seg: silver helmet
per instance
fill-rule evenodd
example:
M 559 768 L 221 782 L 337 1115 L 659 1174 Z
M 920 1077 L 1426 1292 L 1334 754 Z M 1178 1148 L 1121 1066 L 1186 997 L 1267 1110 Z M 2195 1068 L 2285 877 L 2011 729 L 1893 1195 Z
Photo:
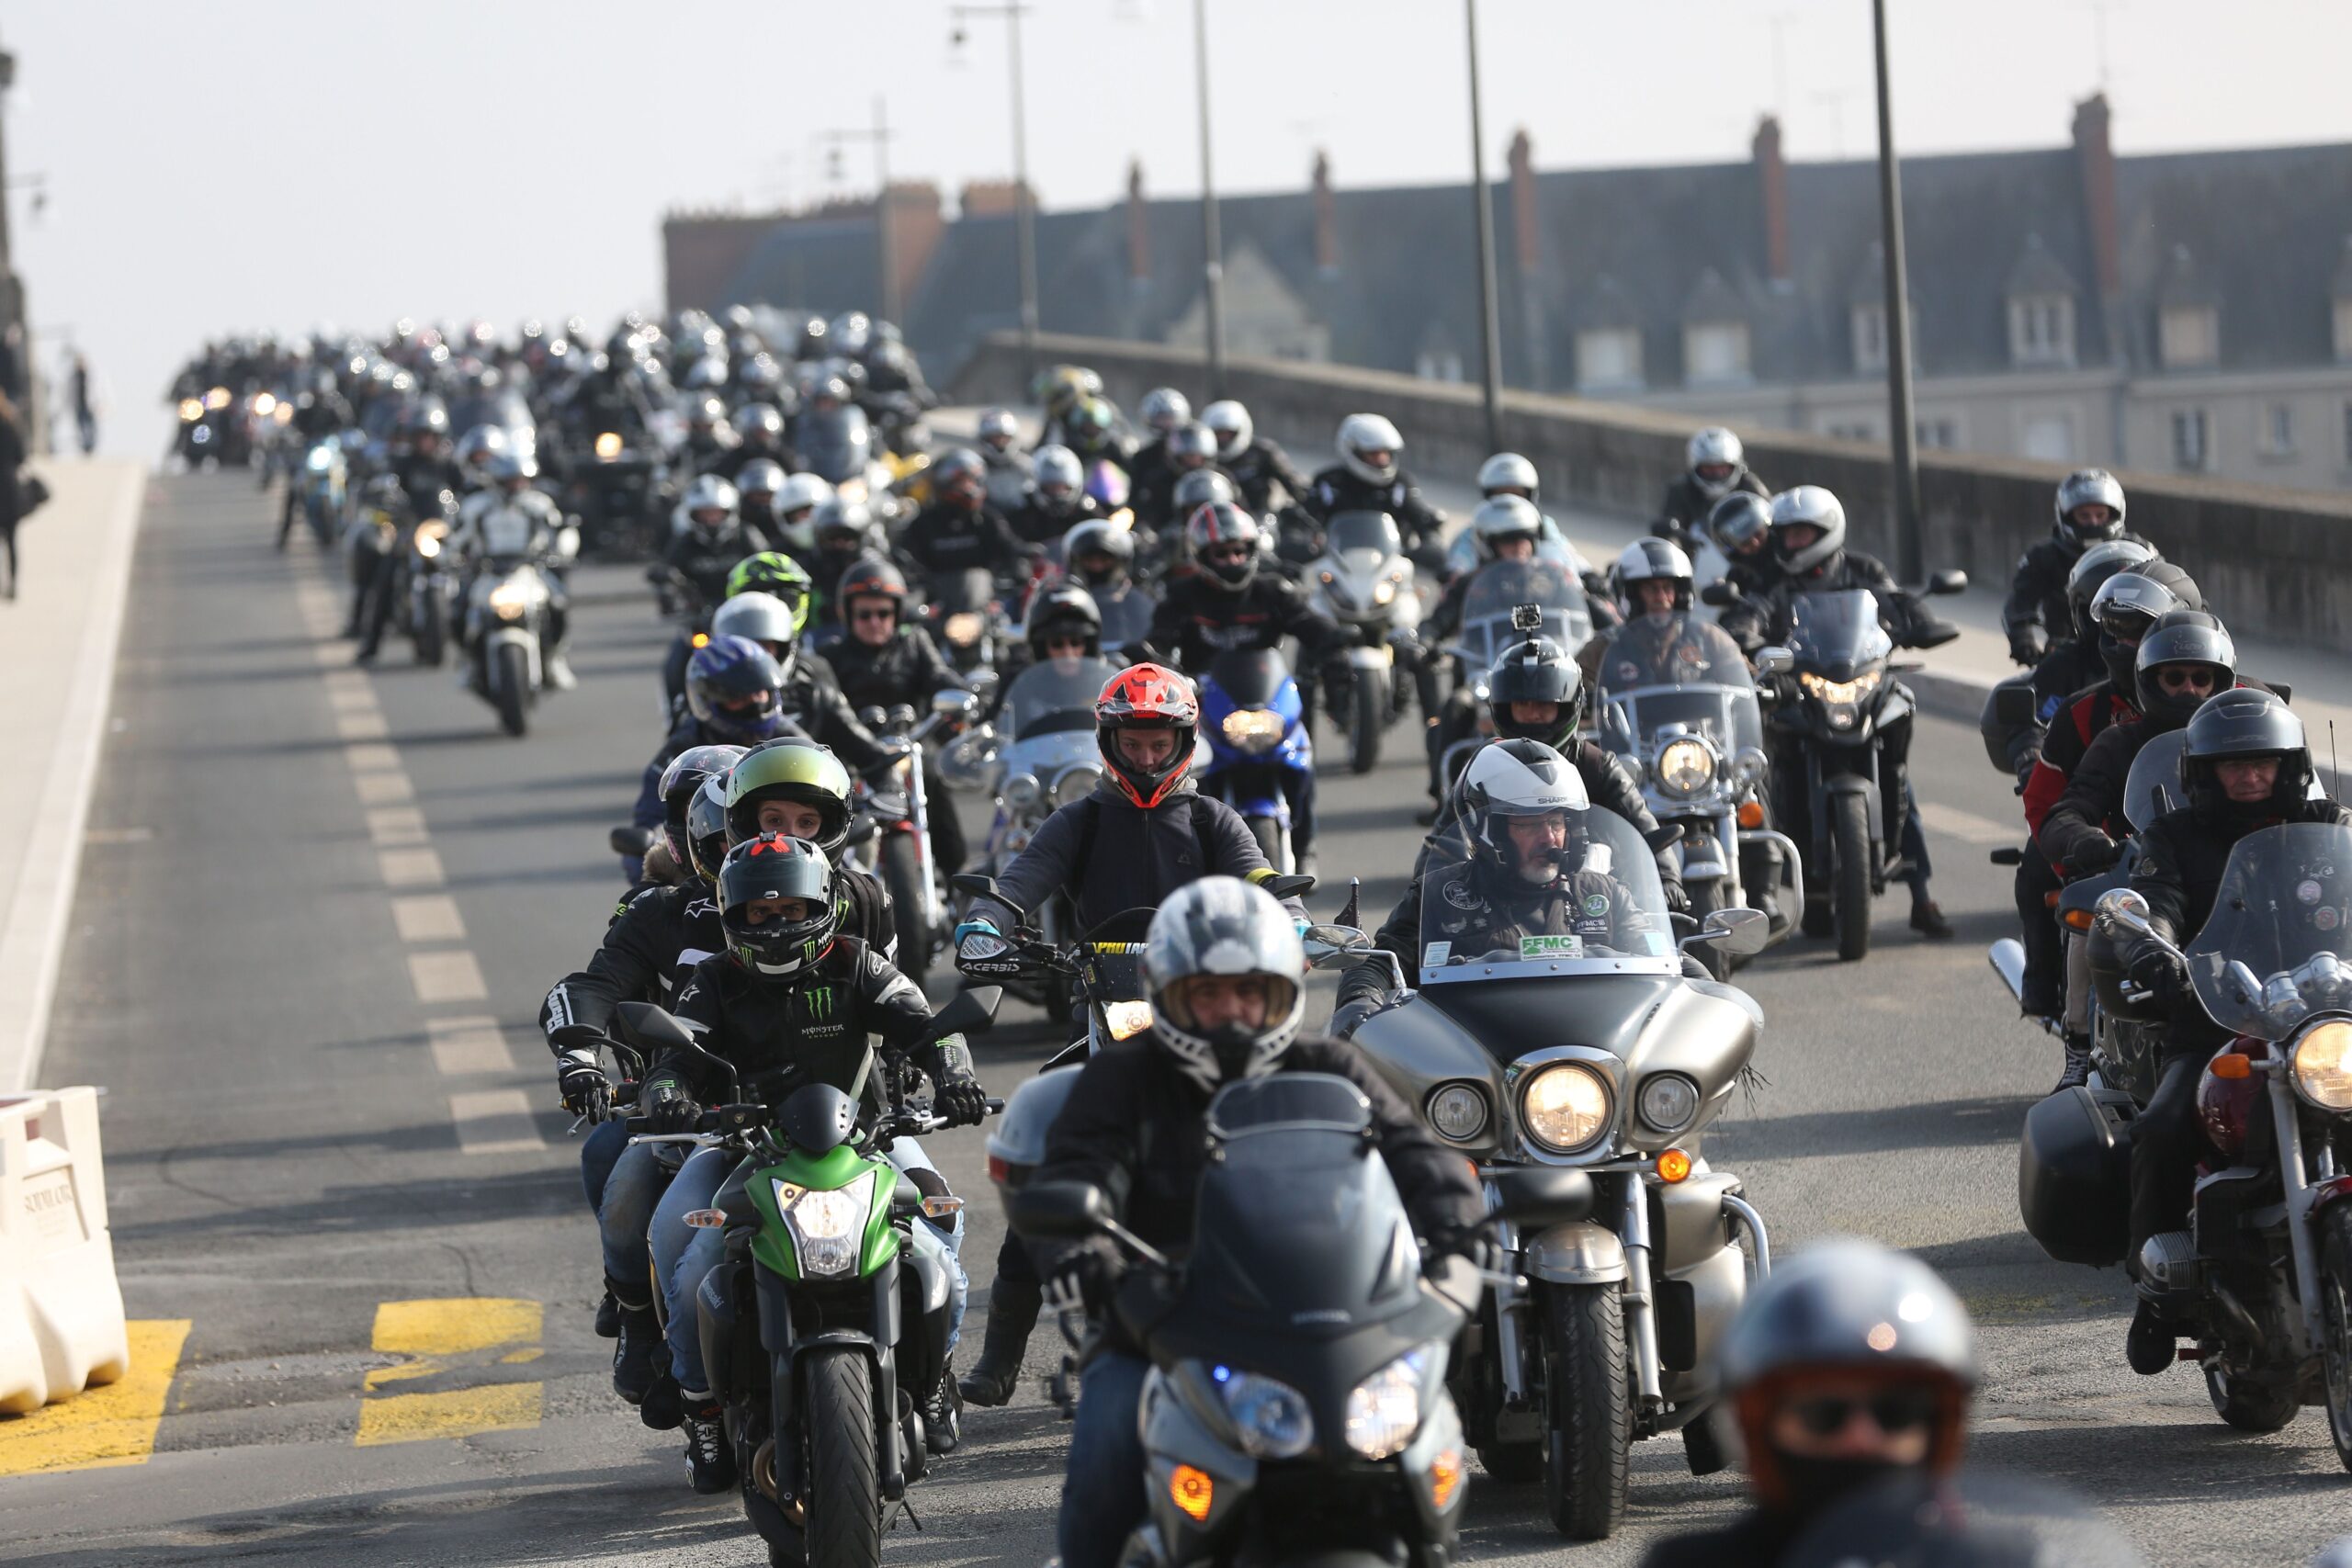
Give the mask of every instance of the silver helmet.
M 1182 886 L 1161 906 L 1148 929 L 1141 970 L 1153 1011 L 1153 1033 L 1185 1075 L 1211 1093 L 1222 1085 L 1272 1073 L 1298 1033 L 1305 1010 L 1303 948 L 1290 912 L 1265 890 L 1236 877 L 1206 876 Z M 1266 987 L 1266 1009 L 1262 1023 L 1201 1025 L 1183 993 L 1184 982 L 1205 976 L 1260 978 Z
M 1368 483 L 1384 484 L 1395 481 L 1399 474 L 1403 439 L 1394 423 L 1383 416 L 1360 412 L 1345 417 L 1339 426 L 1335 446 L 1339 457 L 1351 472 Z M 1385 454 L 1385 461 L 1374 462 L 1370 454 Z
M 1209 428 L 1217 439 L 1217 461 L 1228 464 L 1249 447 L 1254 436 L 1253 422 L 1245 406 L 1237 400 L 1214 400 L 1202 411 L 1199 421 Z
M 1493 455 L 1483 463 L 1477 472 L 1476 484 L 1483 496 L 1492 497 L 1497 491 L 1506 490 L 1520 492 L 1532 502 L 1536 500 L 1540 491 L 1539 477 L 1532 462 L 1518 453 L 1503 452 Z
M 1694 482 L 1710 501 L 1719 499 L 1736 485 L 1745 471 L 1743 445 L 1737 435 L 1725 427 L 1710 427 L 1698 431 L 1690 438 L 1686 450 L 1687 464 Z M 1721 470 L 1711 476 L 1706 469 Z
M 1821 486 L 1801 485 L 1773 497 L 1771 513 L 1772 550 L 1782 570 L 1793 574 L 1808 572 L 1829 562 L 1844 548 L 1848 525 L 1841 502 L 1831 491 Z M 1807 546 L 1792 549 L 1782 542 L 1787 529 L 1807 525 L 1818 530 L 1818 536 Z

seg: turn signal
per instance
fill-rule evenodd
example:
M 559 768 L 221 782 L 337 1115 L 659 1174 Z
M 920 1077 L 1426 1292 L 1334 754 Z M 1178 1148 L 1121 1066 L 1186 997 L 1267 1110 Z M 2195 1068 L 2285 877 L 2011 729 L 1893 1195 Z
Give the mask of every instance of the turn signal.
M 2095 917 L 2094 910 L 2078 908 L 2064 911 L 2061 918 L 2065 926 L 2074 931 L 2087 931 L 2092 928 Z
M 1179 1464 L 1172 1472 L 1170 1484 L 1170 1500 L 1177 1508 L 1196 1523 L 1204 1522 L 1213 1506 L 1214 1484 L 1211 1476 L 1191 1465 Z
M 2214 1056 L 2208 1064 L 2208 1070 L 2217 1078 L 2233 1080 L 2245 1079 L 2251 1076 L 2251 1064 L 2249 1056 L 2240 1053 L 2229 1053 Z
M 1659 1179 L 1667 1184 L 1678 1184 L 1689 1177 L 1692 1168 L 1692 1160 L 1688 1153 L 1679 1148 L 1669 1148 L 1658 1156 L 1656 1168 Z
M 688 1212 L 682 1218 L 684 1224 L 693 1228 L 723 1228 L 727 1222 L 723 1211 L 716 1208 L 704 1208 Z
M 1430 1481 L 1433 1506 L 1442 1513 L 1459 1492 L 1464 1471 L 1462 1454 L 1458 1449 L 1447 1448 L 1440 1451 L 1431 1461 Z
M 964 1208 L 964 1199 L 955 1195 L 927 1195 L 922 1199 L 921 1208 L 926 1216 L 935 1220 L 951 1218 Z
M 1739 805 L 1736 815 L 1737 825 L 1743 829 L 1755 830 L 1764 827 L 1764 810 L 1760 801 L 1749 801 Z
M 691 646 L 697 649 L 707 647 L 710 641 L 708 633 L 696 632 L 691 639 Z

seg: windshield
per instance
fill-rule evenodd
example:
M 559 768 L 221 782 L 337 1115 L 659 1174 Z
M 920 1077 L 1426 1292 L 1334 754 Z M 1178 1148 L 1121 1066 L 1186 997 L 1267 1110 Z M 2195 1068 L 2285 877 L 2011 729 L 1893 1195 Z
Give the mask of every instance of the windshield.
M 1653 852 L 1625 819 L 1604 808 L 1568 812 L 1558 832 L 1498 823 L 1495 830 L 1503 853 L 1473 843 L 1462 831 L 1449 831 L 1430 845 L 1423 874 L 1419 965 L 1422 984 L 1600 973 L 1677 974 L 1680 970 Z M 1548 856 L 1559 869 L 1542 886 L 1526 881 L 1523 871 Z
M 1799 593 L 1792 602 L 1789 612 L 1791 628 L 1788 642 L 1800 670 L 1820 673 L 1836 680 L 1850 680 L 1864 667 L 1890 657 L 1894 643 L 1880 623 L 1878 601 L 1871 591 L 1856 589 L 1838 592 Z
M 1370 1104 L 1363 1090 L 1344 1077 L 1326 1073 L 1298 1072 L 1273 1075 L 1232 1084 L 1221 1089 L 1208 1109 L 1207 1128 L 1211 1138 L 1221 1141 L 1247 1134 L 1266 1131 L 1312 1129 L 1358 1135 L 1371 1125 Z
M 802 415 L 794 433 L 797 448 L 808 470 L 836 485 L 863 477 L 873 455 L 871 434 L 865 412 L 853 404 L 828 410 L 809 410 Z
M 1561 566 L 1539 560 L 1531 562 L 1497 561 L 1481 569 L 1465 593 L 1460 643 L 1474 667 L 1482 671 L 1507 647 L 1528 635 L 1512 628 L 1510 613 L 1517 605 L 1533 604 L 1543 612 L 1542 632 L 1574 655 L 1591 637 L 1591 621 L 1580 582 Z
M 2161 816 L 2189 805 L 2178 761 L 2188 742 L 2185 728 L 2158 734 L 2142 744 L 2127 777 L 2123 817 L 2135 830 L 2146 827 Z
M 1260 708 L 1272 706 L 1289 672 L 1279 651 L 1272 649 L 1228 649 L 1217 654 L 1210 665 L 1209 679 L 1236 708 Z
M 1382 512 L 1352 511 L 1339 513 L 1331 518 L 1326 529 L 1327 548 L 1335 553 L 1370 551 L 1384 558 L 1401 553 L 1401 537 L 1393 518 Z
M 1039 735 L 1092 730 L 1095 727 L 1094 705 L 1104 687 L 1117 673 L 1116 668 L 1102 659 L 1064 659 L 1044 660 L 1021 672 L 1008 688 L 1003 703 L 1003 729 L 1014 744 Z
M 2312 1014 L 2352 1010 L 2352 826 L 2301 822 L 2263 829 L 2238 841 L 2225 868 L 2211 917 L 2186 952 L 2196 993 L 2210 1016 L 2224 1029 L 2270 1041 L 2284 1040 Z

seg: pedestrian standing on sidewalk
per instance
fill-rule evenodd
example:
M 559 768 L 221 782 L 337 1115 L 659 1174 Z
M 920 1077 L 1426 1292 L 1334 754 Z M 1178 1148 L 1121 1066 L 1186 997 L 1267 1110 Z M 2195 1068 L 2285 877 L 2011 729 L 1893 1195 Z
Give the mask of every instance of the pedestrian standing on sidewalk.
M 77 424 L 82 454 L 86 457 L 94 452 L 97 437 L 97 418 L 90 376 L 85 355 L 78 350 L 74 355 L 70 378 L 73 407 Z
M 28 455 L 17 404 L 4 392 L 0 392 L 0 550 L 5 552 L 6 563 L 6 589 L 0 589 L 0 597 L 12 601 L 17 597 L 18 581 L 17 529 L 22 514 L 22 477 L 20 470 Z

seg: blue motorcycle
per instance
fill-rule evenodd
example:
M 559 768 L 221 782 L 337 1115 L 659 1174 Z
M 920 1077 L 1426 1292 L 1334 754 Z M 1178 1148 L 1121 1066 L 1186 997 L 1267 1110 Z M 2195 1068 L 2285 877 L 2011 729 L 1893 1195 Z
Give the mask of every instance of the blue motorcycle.
M 1273 870 L 1286 874 L 1296 870 L 1295 852 L 1307 847 L 1294 818 L 1293 801 L 1306 802 L 1314 782 L 1312 748 L 1299 688 L 1278 649 L 1231 649 L 1217 654 L 1199 682 L 1202 734 L 1211 757 L 1199 773 L 1200 793 L 1223 801 L 1243 818 Z

